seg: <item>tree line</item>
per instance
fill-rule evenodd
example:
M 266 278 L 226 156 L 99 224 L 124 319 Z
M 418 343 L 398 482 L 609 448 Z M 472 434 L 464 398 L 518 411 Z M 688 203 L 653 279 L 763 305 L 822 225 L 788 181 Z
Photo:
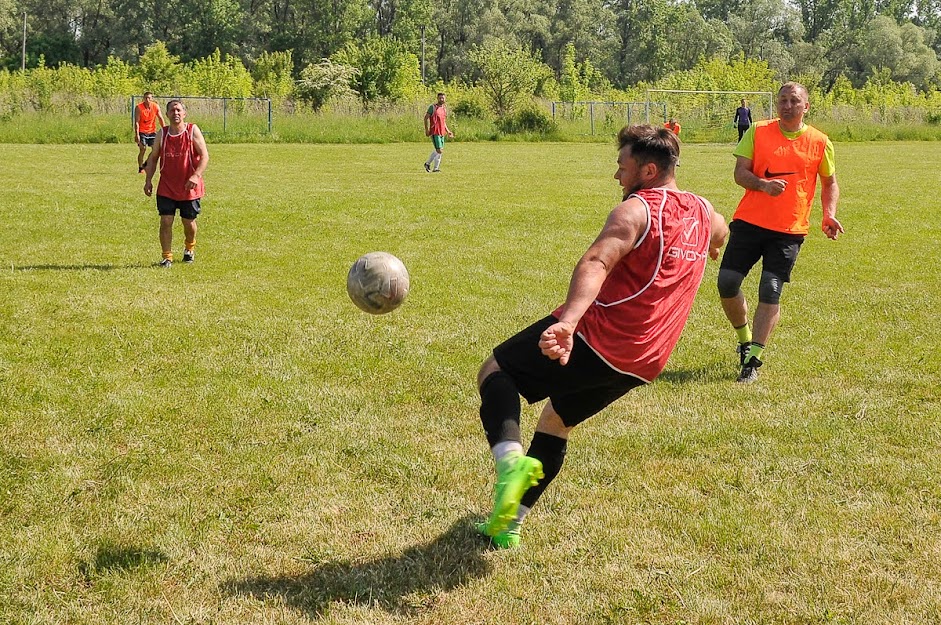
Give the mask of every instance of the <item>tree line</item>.
M 185 63 L 219 54 L 238 58 L 249 69 L 272 53 L 291 52 L 292 76 L 299 79 L 305 69 L 329 60 L 363 53 L 395 55 L 415 61 L 426 82 L 474 82 L 479 78 L 481 49 L 495 41 L 525 52 L 561 76 L 569 50 L 574 49 L 578 66 L 590 68 L 590 81 L 622 90 L 641 81 L 656 82 L 677 71 L 690 70 L 704 58 L 731 61 L 742 58 L 764 61 L 781 78 L 794 76 L 827 90 L 845 78 L 857 89 L 878 74 L 925 91 L 941 87 L 941 0 L 0 0 L 0 63 L 9 70 L 18 70 L 22 61 L 23 22 L 25 13 L 26 67 L 70 65 L 89 68 L 105 65 L 112 59 L 134 64 L 157 40 L 164 43 L 169 54 Z

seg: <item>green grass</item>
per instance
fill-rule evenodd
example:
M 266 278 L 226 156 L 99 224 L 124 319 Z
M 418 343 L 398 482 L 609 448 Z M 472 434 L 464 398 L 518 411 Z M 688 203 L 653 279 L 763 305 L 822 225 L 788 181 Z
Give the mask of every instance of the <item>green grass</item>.
M 734 336 L 718 306 L 712 263 L 683 338 L 659 382 L 630 394 L 575 431 L 564 470 L 529 518 L 519 553 L 486 552 L 471 525 L 488 511 L 492 467 L 478 420 L 474 375 L 493 345 L 550 310 L 563 299 L 571 269 L 618 198 L 611 144 L 448 144 L 440 176 L 422 172 L 425 145 L 212 145 L 196 264 L 158 270 L 157 215 L 135 172 L 133 145 L 0 146 L 0 413 L 0 623 L 788 623 L 920 624 L 941 622 L 941 475 L 936 314 L 941 302 L 935 247 L 941 236 L 933 143 L 837 145 L 845 236 L 831 243 L 816 230 L 804 245 L 759 382 L 746 388 L 735 384 Z M 374 249 L 396 253 L 410 269 L 413 289 L 402 308 L 381 318 L 360 313 L 344 294 L 346 270 L 360 254 Z M 701 192 L 729 217 L 740 195 L 732 180 L 731 145 L 686 146 L 679 175 L 681 186 Z M 524 409 L 524 438 L 531 436 L 536 407 Z M 756 279 L 749 277 L 746 295 L 754 302 Z

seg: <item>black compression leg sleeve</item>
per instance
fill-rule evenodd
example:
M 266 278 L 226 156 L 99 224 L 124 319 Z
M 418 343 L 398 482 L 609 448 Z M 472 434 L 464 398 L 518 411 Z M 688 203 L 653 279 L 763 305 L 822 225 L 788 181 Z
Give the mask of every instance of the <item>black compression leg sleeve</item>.
M 775 305 L 779 304 L 783 289 L 783 282 L 780 277 L 772 273 L 763 271 L 759 283 L 759 302 L 767 304 Z
M 488 442 L 491 447 L 502 441 L 521 441 L 520 426 L 521 403 L 519 394 L 512 378 L 503 371 L 496 371 L 488 376 L 481 385 L 480 390 L 481 399 L 480 416 Z
M 526 491 L 521 501 L 521 505 L 532 508 L 544 491 L 561 470 L 566 452 L 567 440 L 546 433 L 536 432 L 529 449 L 526 454 L 541 461 L 545 477 L 535 486 Z

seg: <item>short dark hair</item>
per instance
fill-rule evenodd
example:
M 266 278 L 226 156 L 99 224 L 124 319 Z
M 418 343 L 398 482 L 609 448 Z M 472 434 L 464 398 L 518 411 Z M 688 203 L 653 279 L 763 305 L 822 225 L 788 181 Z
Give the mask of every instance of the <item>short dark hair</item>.
M 146 98 L 148 95 L 153 96 L 153 92 L 149 91 L 145 91 L 142 96 Z
M 170 100 L 166 104 L 166 111 L 169 112 L 170 107 L 174 104 L 179 104 L 184 111 L 187 110 L 185 105 L 181 98 L 175 98 Z
M 446 94 L 442 92 L 438 92 L 437 95 L 438 96 L 443 96 Z
M 657 128 L 647 124 L 624 126 L 619 132 L 617 137 L 618 149 L 631 148 L 631 156 L 640 164 L 654 163 L 661 172 L 673 172 L 676 164 L 679 159 L 680 149 L 679 140 L 673 132 L 666 128 Z

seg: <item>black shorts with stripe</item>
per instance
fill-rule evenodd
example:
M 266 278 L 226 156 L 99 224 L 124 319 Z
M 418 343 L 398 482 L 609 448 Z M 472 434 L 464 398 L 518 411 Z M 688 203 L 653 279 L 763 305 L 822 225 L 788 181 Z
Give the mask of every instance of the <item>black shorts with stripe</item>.
M 569 361 L 565 366 L 543 355 L 538 345 L 539 338 L 545 329 L 558 321 L 551 315 L 528 327 L 499 345 L 493 351 L 494 358 L 502 370 L 514 380 L 521 395 L 530 404 L 549 398 L 555 410 L 567 427 L 573 427 L 599 412 L 632 389 L 645 384 L 642 379 L 618 372 L 605 363 L 580 337 L 575 337 L 574 345 Z

